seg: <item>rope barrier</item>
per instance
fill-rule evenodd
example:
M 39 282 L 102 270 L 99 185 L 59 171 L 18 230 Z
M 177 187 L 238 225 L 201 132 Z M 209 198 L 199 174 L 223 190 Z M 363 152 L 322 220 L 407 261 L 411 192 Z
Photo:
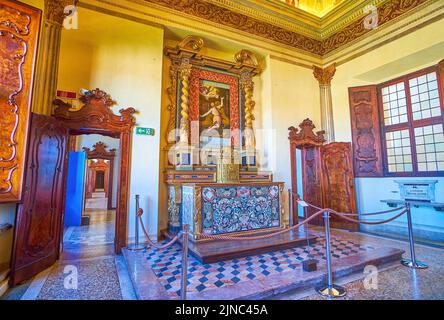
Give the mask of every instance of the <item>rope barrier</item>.
M 142 209 L 139 209 L 137 213 L 138 218 L 141 225 L 142 230 L 144 233 L 150 246 L 151 246 L 158 249 L 165 249 L 175 244 L 178 240 L 182 232 L 181 230 L 171 241 L 166 244 L 162 245 L 158 245 L 151 240 L 147 231 L 141 218 L 143 211 Z
M 199 238 L 203 239 L 201 238 L 216 240 L 225 240 L 229 241 L 244 240 L 257 240 L 270 238 L 275 236 L 289 232 L 294 230 L 307 223 L 315 218 L 324 212 L 324 210 L 320 210 L 305 220 L 300 223 L 289 228 L 284 229 L 280 231 L 275 232 L 260 236 L 233 236 L 213 235 L 203 234 L 199 235 Z
M 396 208 L 378 212 L 369 213 L 365 213 L 357 214 L 353 213 L 335 212 L 347 216 L 371 216 L 385 214 L 395 212 L 407 208 L 407 206 L 402 206 Z M 321 208 L 308 202 L 304 200 L 297 194 L 293 192 L 292 191 L 293 196 L 296 196 L 296 200 L 299 201 L 299 200 L 303 201 L 309 206 L 317 210 L 326 210 L 326 209 Z M 327 210 L 331 210 L 332 209 L 327 209 Z
M 328 212 L 330 212 L 335 215 L 342 219 L 352 222 L 370 225 L 378 225 L 387 223 L 392 221 L 407 213 L 407 210 L 405 210 L 393 217 L 386 220 L 380 221 L 365 221 L 353 219 L 346 216 L 333 210 L 332 210 Z

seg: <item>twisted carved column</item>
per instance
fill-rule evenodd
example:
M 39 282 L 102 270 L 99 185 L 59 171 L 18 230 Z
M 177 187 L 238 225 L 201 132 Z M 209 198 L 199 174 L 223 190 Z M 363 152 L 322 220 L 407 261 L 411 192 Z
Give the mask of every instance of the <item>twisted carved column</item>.
M 189 62 L 183 62 L 180 67 L 180 77 L 182 85 L 181 93 L 181 109 L 180 114 L 181 112 L 180 131 L 180 144 L 188 144 L 189 140 L 189 80 L 191 72 L 192 66 Z
M 32 111 L 39 114 L 44 114 L 51 115 L 53 108 L 53 101 L 56 97 L 59 58 L 61 37 L 62 27 L 65 16 L 64 9 L 67 5 L 72 5 L 75 0 L 45 0 L 44 7 L 44 22 L 42 26 L 39 45 L 36 69 L 36 74 L 33 97 Z
M 253 96 L 254 82 L 253 84 L 251 73 L 248 72 L 241 75 L 241 87 L 244 92 L 245 100 L 245 148 L 248 150 L 255 150 L 255 140 L 253 128 L 253 120 L 255 120 L 254 113 L 255 102 L 253 100 Z
M 321 125 L 322 129 L 326 131 L 326 138 L 329 143 L 335 140 L 334 122 L 331 91 L 331 81 L 336 71 L 336 65 L 335 63 L 323 69 L 313 65 L 314 75 L 318 81 L 320 86 L 320 98 L 321 120 Z

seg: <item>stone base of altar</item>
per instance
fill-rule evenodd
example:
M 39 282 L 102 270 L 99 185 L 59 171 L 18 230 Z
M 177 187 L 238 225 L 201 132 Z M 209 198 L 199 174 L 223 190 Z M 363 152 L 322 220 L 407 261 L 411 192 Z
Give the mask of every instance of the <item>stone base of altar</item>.
M 205 264 L 260 254 L 292 248 L 314 244 L 316 241 L 316 236 L 312 235 L 307 236 L 305 232 L 301 231 L 292 231 L 287 233 L 264 239 L 243 241 L 242 240 L 234 241 L 226 241 L 222 240 L 210 241 L 189 241 L 189 246 L 190 254 L 196 258 L 200 262 Z M 174 236 L 166 230 L 163 234 L 167 239 L 172 239 Z M 267 234 L 265 232 L 261 234 Z

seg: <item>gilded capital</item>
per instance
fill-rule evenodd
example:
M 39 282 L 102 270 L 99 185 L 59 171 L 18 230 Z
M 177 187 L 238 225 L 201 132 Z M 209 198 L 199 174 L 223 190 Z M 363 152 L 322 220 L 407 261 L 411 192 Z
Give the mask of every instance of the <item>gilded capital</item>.
M 64 11 L 65 7 L 69 5 L 73 5 L 78 1 L 74 0 L 45 0 L 44 4 L 45 14 L 45 19 L 48 21 L 62 25 L 64 20 L 66 16 L 66 14 Z
M 327 86 L 331 84 L 331 80 L 332 80 L 335 74 L 336 70 L 336 63 L 334 63 L 329 66 L 325 68 L 321 68 L 316 66 L 313 66 L 313 72 L 314 76 L 318 81 L 320 85 L 324 85 Z
M 189 61 L 185 60 L 180 64 L 179 69 L 180 78 L 183 79 L 188 79 L 191 73 L 192 68 L 192 64 L 189 63 Z

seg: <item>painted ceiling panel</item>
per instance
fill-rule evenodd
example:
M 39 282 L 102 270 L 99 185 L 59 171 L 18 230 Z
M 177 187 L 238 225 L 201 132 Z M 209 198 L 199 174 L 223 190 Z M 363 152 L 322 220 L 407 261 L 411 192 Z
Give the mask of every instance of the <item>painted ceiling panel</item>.
M 300 9 L 321 17 L 328 13 L 344 1 L 345 0 L 281 0 L 279 1 L 284 2 L 291 6 L 296 7 Z

